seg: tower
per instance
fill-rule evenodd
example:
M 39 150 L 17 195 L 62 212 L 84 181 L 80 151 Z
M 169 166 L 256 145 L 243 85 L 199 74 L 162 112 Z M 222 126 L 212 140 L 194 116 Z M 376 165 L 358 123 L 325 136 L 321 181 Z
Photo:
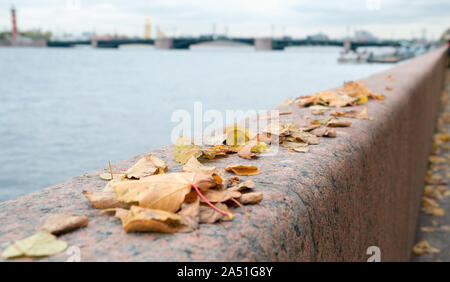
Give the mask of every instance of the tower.
M 15 40 L 17 39 L 17 30 L 16 15 L 16 11 L 14 7 L 11 8 L 12 25 L 12 39 Z
M 149 14 L 149 5 L 147 0 L 146 11 L 146 18 L 144 30 L 144 39 L 150 39 L 151 37 L 151 26 Z

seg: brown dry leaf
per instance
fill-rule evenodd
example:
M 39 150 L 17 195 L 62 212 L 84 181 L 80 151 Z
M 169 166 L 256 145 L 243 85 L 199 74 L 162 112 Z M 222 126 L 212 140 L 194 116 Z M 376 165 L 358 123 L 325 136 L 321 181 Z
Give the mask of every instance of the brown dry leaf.
M 217 145 L 212 147 L 204 149 L 203 150 L 203 156 L 208 159 L 213 159 L 217 157 L 218 156 L 225 156 L 230 152 L 232 152 L 229 147 L 222 145 Z
M 331 119 L 327 124 L 328 127 L 350 127 L 352 123 L 352 122 L 345 120 Z
M 390 91 L 394 88 L 387 86 L 386 86 L 385 89 L 386 91 Z
M 183 220 L 186 225 L 186 226 L 182 228 L 179 232 L 191 232 L 197 229 L 198 229 L 199 225 L 200 204 L 200 200 L 198 196 L 197 196 L 195 201 L 189 203 L 187 202 L 183 203 L 181 209 L 178 213 L 183 219 Z
M 45 222 L 41 229 L 48 232 L 56 235 L 57 234 L 63 233 L 74 230 L 79 228 L 88 226 L 89 221 L 87 216 L 83 215 L 58 214 L 57 214 L 48 217 Z
M 197 158 L 193 157 L 191 157 L 186 164 L 182 167 L 182 171 L 185 172 L 201 172 L 207 174 L 212 174 L 217 172 L 216 167 L 210 167 L 206 166 L 199 162 Z
M 342 107 L 351 105 L 355 99 L 344 94 L 340 94 L 332 91 L 322 91 L 310 96 L 298 97 L 294 103 L 300 106 L 307 107 L 313 105 L 320 105 L 334 107 Z
M 238 183 L 238 185 L 233 186 L 227 189 L 230 191 L 241 191 L 245 189 L 253 188 L 255 184 L 253 180 L 249 179 L 241 183 Z
M 438 156 L 429 156 L 429 162 L 433 164 L 438 164 L 447 162 L 446 161 L 446 159 L 442 157 Z
M 315 145 L 319 144 L 319 138 L 315 135 L 308 132 L 305 132 L 301 130 L 291 131 L 291 136 L 295 138 L 298 141 L 300 141 L 309 145 Z
M 285 141 L 281 143 L 281 146 L 290 150 L 297 152 L 309 152 L 308 144 L 301 142 L 299 142 Z
M 245 159 L 253 159 L 251 158 L 257 155 L 254 153 L 252 153 L 252 148 L 257 144 L 254 142 L 250 142 L 242 147 L 238 152 L 238 156 Z
M 200 190 L 206 190 L 217 185 L 218 181 L 210 174 L 196 173 L 186 173 L 170 173 L 158 175 L 153 175 L 142 179 L 138 181 L 126 181 L 120 182 L 114 185 L 115 192 L 119 201 L 127 203 L 137 203 L 140 207 L 163 210 L 170 212 L 175 212 L 179 210 L 187 195 L 191 190 L 191 184 L 195 184 Z
M 428 214 L 436 216 L 441 216 L 445 215 L 445 210 L 439 207 L 439 204 L 434 200 L 426 197 L 422 197 L 422 211 Z
M 426 183 L 432 185 L 445 185 L 447 184 L 446 181 L 444 181 L 442 176 L 438 174 L 432 174 L 428 176 L 427 176 L 425 180 Z
M 130 179 L 138 179 L 155 174 L 162 174 L 166 172 L 168 168 L 164 161 L 152 155 L 147 155 L 139 160 L 136 164 L 126 171 L 126 177 Z
M 428 241 L 424 240 L 419 242 L 413 247 L 413 253 L 416 255 L 422 255 L 435 253 L 439 253 L 440 251 L 439 249 L 431 247 Z
M 320 127 L 311 131 L 310 133 L 317 136 L 318 137 L 326 137 L 335 138 L 337 135 L 336 130 L 331 128 L 324 127 Z
M 229 200 L 233 198 L 238 198 L 242 195 L 239 191 L 235 191 L 227 189 L 225 190 L 219 190 L 209 189 L 203 193 L 206 199 L 213 203 L 220 202 L 224 202 Z M 203 200 L 200 201 L 204 202 Z
M 242 204 L 256 204 L 262 201 L 263 197 L 263 196 L 262 192 L 252 192 L 248 193 L 242 194 L 239 200 Z
M 360 110 L 339 111 L 333 111 L 333 112 L 329 114 L 336 117 L 344 117 L 362 119 L 369 119 L 368 113 L 368 109 L 369 108 L 365 107 Z
M 388 75 L 387 78 L 388 81 L 395 81 L 395 79 L 392 75 Z
M 175 145 L 174 150 L 174 156 L 176 161 L 185 164 L 193 155 L 195 158 L 199 158 L 202 154 L 202 151 L 200 146 L 198 146 L 194 145 L 191 139 L 183 136 L 178 138 Z
M 220 220 L 231 220 L 233 219 L 216 211 L 212 208 L 210 206 L 201 204 L 200 206 L 200 210 L 199 219 L 200 223 L 214 223 Z M 226 204 L 222 203 L 216 203 L 215 206 L 221 210 L 226 212 L 230 212 Z
M 67 243 L 61 240 L 58 240 L 55 236 L 51 234 L 46 231 L 41 231 L 28 237 L 12 243 L 1 255 L 3 258 L 7 259 L 26 256 L 27 257 L 42 257 L 54 255 L 63 252 L 67 247 Z
M 129 205 L 125 203 L 120 202 L 117 198 L 116 194 L 113 192 L 94 192 L 84 191 L 82 192 L 92 205 L 97 209 L 123 208 L 125 209 L 129 208 Z
M 423 226 L 425 227 L 422 227 L 420 228 L 422 232 L 430 233 L 435 232 L 436 229 L 433 227 Z
M 259 174 L 259 169 L 255 166 L 237 165 L 233 165 L 235 166 L 230 166 L 225 168 L 226 171 L 235 173 L 237 175 L 242 175 L 240 176 L 247 175 L 255 175 Z
M 445 186 L 440 186 L 442 185 L 436 186 L 428 185 L 424 187 L 424 194 L 426 197 L 438 199 L 442 199 L 446 196 L 446 192 L 448 192 L 448 188 Z
M 182 228 L 186 225 L 181 216 L 174 213 L 156 209 L 150 209 L 134 206 L 132 206 L 128 213 L 126 217 L 124 216 L 121 217 L 122 225 L 126 232 L 151 232 L 172 233 L 176 232 Z

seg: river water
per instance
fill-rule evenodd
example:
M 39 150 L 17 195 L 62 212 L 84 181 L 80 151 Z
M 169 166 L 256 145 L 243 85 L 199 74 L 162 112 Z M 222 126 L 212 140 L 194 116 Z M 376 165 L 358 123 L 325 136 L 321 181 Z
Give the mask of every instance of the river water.
M 173 50 L 163 51 L 150 48 L 122 48 L 115 50 L 83 48 L 62 49 L 38 48 L 0 48 L 0 201 L 11 199 L 106 165 L 108 160 L 115 162 L 150 150 L 169 143 L 171 132 L 176 123 L 171 122 L 171 114 L 179 108 L 193 112 L 193 102 L 202 101 L 203 111 L 214 109 L 222 111 L 235 109 L 248 110 L 268 109 L 289 97 L 294 97 L 341 85 L 343 81 L 358 79 L 391 67 L 390 65 L 365 64 L 357 65 L 339 65 L 337 59 L 340 49 L 333 47 L 311 47 L 291 48 L 278 52 L 256 52 L 251 48 L 197 48 L 193 50 Z

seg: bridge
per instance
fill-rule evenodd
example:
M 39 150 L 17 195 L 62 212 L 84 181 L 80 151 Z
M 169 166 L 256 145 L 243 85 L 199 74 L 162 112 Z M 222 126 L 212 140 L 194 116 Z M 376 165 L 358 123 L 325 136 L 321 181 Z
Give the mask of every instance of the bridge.
M 279 39 L 267 38 L 239 38 L 204 36 L 198 37 L 188 37 L 145 39 L 121 39 L 99 40 L 95 39 L 78 41 L 47 41 L 47 47 L 72 47 L 78 45 L 90 45 L 97 48 L 117 48 L 123 45 L 132 45 L 136 44 L 143 45 L 153 45 L 157 49 L 189 49 L 191 45 L 208 42 L 221 41 L 226 41 L 246 44 L 250 46 L 254 46 L 256 50 L 283 50 L 288 47 L 313 45 L 314 46 L 344 46 L 344 44 L 349 44 L 349 48 L 354 50 L 359 47 L 367 47 L 400 46 L 400 42 L 396 41 L 388 40 L 373 42 L 347 42 L 343 40 L 315 40 L 301 39 L 283 38 Z

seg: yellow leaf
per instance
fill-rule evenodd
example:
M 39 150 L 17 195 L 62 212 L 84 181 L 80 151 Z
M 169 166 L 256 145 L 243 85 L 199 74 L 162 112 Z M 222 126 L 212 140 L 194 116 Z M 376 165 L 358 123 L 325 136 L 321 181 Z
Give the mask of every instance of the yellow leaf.
M 176 161 L 185 164 L 193 155 L 195 158 L 199 158 L 202 154 L 201 146 L 197 146 L 193 144 L 191 139 L 186 137 L 179 137 L 177 141 L 176 142 L 174 149 L 174 156 Z
M 360 105 L 365 104 L 368 102 L 368 96 L 360 95 L 362 96 L 358 96 L 358 101 L 357 99 L 356 104 Z
M 230 146 L 242 145 L 249 141 L 252 135 L 253 135 L 249 130 L 244 128 L 244 127 L 236 125 L 232 125 L 234 126 L 229 126 L 225 128 L 224 132 L 227 136 L 226 140 L 226 144 Z
M 234 166 L 226 167 L 225 169 L 226 171 L 230 171 L 238 175 L 255 175 L 259 174 L 259 171 L 257 167 L 255 166 L 236 165 Z
M 438 253 L 441 251 L 438 249 L 434 248 L 429 245 L 428 241 L 424 240 L 419 242 L 413 247 L 413 253 L 416 255 L 421 255 L 434 253 Z
M 24 256 L 31 257 L 38 257 L 49 256 L 57 254 L 63 251 L 67 248 L 67 243 L 61 240 L 59 240 L 53 235 L 45 231 L 41 231 L 31 236 L 18 241 L 13 242 L 2 254 L 2 257 L 6 259 Z

